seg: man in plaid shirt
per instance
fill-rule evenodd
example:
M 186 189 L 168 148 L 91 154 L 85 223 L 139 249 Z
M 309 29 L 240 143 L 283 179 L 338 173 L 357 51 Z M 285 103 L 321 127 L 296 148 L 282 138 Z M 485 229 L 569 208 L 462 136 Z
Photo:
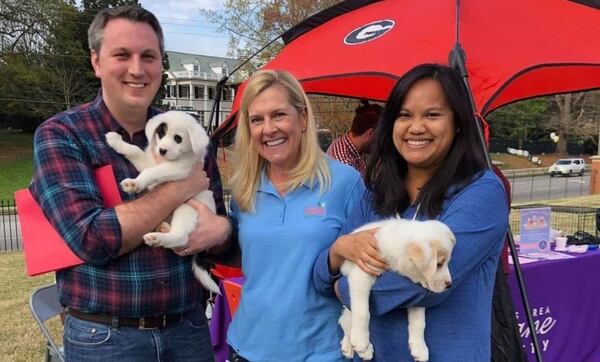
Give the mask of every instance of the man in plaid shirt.
M 134 166 L 107 145 L 104 135 L 110 131 L 118 132 L 126 141 L 143 148 L 147 145 L 144 129 L 146 121 L 159 112 L 150 105 L 161 83 L 164 48 L 162 30 L 155 16 L 139 6 L 106 9 L 98 13 L 88 31 L 91 60 L 96 75 L 101 81 L 101 90 L 95 100 L 52 117 L 37 129 L 34 142 L 35 170 L 30 190 L 48 218 L 71 248 L 85 263 L 56 272 L 60 303 L 67 307 L 64 335 L 66 359 L 73 361 L 214 361 L 202 299 L 202 291 L 191 270 L 191 254 L 219 243 L 231 232 L 231 225 L 225 217 L 212 214 L 204 205 L 193 203 L 201 221 L 186 246 L 175 251 L 162 248 L 151 248 L 144 244 L 142 235 L 153 230 L 178 206 L 208 187 L 213 191 L 219 215 L 225 215 L 221 182 L 214 155 L 208 155 L 203 165 L 199 163 L 187 178 L 163 184 L 137 198 L 121 191 L 124 203 L 114 208 L 104 208 L 102 197 L 94 180 L 94 169 L 111 164 L 117 181 L 135 177 L 138 173 Z M 211 225 L 210 232 L 204 232 L 203 225 Z
M 334 159 L 351 166 L 358 170 L 364 178 L 365 175 L 366 165 L 363 155 L 369 151 L 371 141 L 377 121 L 382 110 L 382 107 L 376 104 L 370 104 L 364 99 L 361 106 L 357 107 L 353 121 L 350 130 L 343 135 L 332 142 L 327 151 L 327 155 Z

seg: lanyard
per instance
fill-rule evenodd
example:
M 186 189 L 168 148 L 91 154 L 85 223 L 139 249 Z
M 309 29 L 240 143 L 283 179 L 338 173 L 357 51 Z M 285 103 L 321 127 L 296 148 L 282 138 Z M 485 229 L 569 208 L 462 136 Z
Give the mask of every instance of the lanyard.
M 419 203 L 417 206 L 416 210 L 413 216 L 412 221 L 415 221 L 418 215 L 420 208 L 421 204 Z M 401 219 L 401 217 L 399 213 L 396 213 L 396 218 Z

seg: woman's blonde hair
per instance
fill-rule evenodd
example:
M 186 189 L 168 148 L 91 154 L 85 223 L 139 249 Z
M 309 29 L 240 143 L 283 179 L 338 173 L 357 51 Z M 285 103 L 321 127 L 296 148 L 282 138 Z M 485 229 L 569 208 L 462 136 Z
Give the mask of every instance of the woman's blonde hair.
M 319 147 L 317 135 L 317 128 L 311 105 L 299 82 L 288 72 L 277 70 L 261 70 L 251 76 L 244 91 L 239 112 L 239 119 L 236 134 L 234 150 L 238 163 L 232 177 L 232 195 L 242 211 L 247 212 L 253 211 L 257 190 L 263 171 L 267 165 L 267 161 L 260 156 L 256 147 L 251 140 L 249 120 L 249 106 L 260 93 L 272 86 L 279 85 L 287 90 L 289 103 L 301 114 L 306 114 L 306 128 L 301 137 L 299 162 L 290 172 L 291 179 L 288 186 L 290 191 L 305 183 L 312 187 L 318 182 L 321 194 L 330 187 L 331 178 L 325 155 Z

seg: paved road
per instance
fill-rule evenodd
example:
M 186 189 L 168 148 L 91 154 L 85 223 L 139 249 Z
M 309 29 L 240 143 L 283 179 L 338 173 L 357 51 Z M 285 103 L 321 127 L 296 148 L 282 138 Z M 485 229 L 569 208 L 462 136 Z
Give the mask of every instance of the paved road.
M 513 202 L 522 202 L 542 200 L 555 199 L 569 197 L 575 197 L 589 194 L 589 174 L 582 176 L 561 177 L 563 176 L 550 177 L 549 175 L 542 175 L 509 179 L 512 188 Z

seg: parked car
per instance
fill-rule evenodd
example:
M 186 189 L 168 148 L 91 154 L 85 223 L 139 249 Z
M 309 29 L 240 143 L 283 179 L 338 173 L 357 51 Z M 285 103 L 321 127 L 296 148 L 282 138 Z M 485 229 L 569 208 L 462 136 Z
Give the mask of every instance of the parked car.
M 568 176 L 573 175 L 578 175 L 582 176 L 584 173 L 585 165 L 585 161 L 581 158 L 571 158 L 569 159 L 560 159 L 555 162 L 549 169 L 549 173 L 551 177 L 558 175 Z

